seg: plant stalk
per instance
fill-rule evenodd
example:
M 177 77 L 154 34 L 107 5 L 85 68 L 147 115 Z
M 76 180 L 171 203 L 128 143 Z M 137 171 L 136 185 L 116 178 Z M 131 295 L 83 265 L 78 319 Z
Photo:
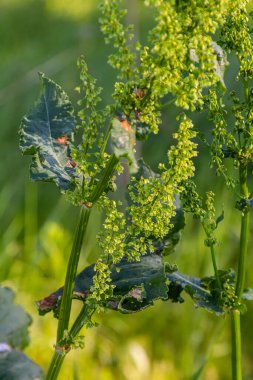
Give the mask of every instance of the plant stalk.
M 231 328 L 232 350 L 232 380 L 242 380 L 242 364 L 241 343 L 241 338 L 240 317 L 240 313 L 238 310 L 235 310 L 231 311 Z
M 246 269 L 246 263 L 248 242 L 249 228 L 249 213 L 248 209 L 242 210 L 241 221 L 240 244 L 239 262 L 238 262 L 237 279 L 235 293 L 237 297 L 237 302 L 240 303 L 242 296 L 244 288 Z M 242 365 L 241 342 L 240 315 L 239 310 L 231 310 L 231 328 L 232 350 L 232 380 L 242 380 Z M 241 163 L 239 167 L 239 171 L 240 187 L 241 195 L 244 199 L 248 197 L 247 176 L 247 164 Z
M 238 298 L 239 303 L 240 301 L 243 293 L 245 280 L 246 266 L 247 251 L 249 230 L 249 213 L 248 211 L 244 211 L 241 217 L 241 221 L 240 248 L 240 254 L 238 266 L 237 278 L 236 289 L 235 293 Z
M 95 311 L 95 307 L 90 307 L 89 305 L 85 304 L 84 304 L 72 327 L 70 331 L 70 334 L 74 339 L 80 331 L 83 326 L 88 322 Z
M 53 356 L 47 375 L 46 380 L 55 380 L 57 379 L 63 363 L 66 355 L 71 349 L 70 345 L 67 349 L 56 349 Z M 76 336 L 77 336 L 81 329 L 90 319 L 92 315 L 95 311 L 95 308 L 90 308 L 88 305 L 84 304 L 72 327 L 70 331 L 70 335 L 73 340 Z
M 87 227 L 90 214 L 90 211 L 91 210 L 82 205 L 73 244 L 70 256 L 64 285 L 63 294 L 60 306 L 58 326 L 57 333 L 57 345 L 61 345 L 61 341 L 63 340 L 65 331 L 68 331 L 69 322 L 71 310 L 72 300 L 72 295 L 74 287 L 74 283 L 76 275 L 82 245 L 85 232 Z
M 212 244 L 210 247 L 212 262 L 215 276 L 217 285 L 220 290 L 222 290 L 222 288 L 220 280 L 218 271 L 216 261 L 214 249 L 214 245 Z
M 50 364 L 46 377 L 46 380 L 53 380 L 57 379 L 65 357 L 67 353 L 61 350 L 55 350 L 55 351 Z
M 72 300 L 72 296 L 79 258 L 84 236 L 86 231 L 91 210 L 82 205 L 81 209 L 73 244 L 69 260 L 68 265 L 60 308 L 58 324 L 56 345 L 54 354 L 52 359 L 47 373 L 46 380 L 53 380 L 57 379 L 60 370 L 65 357 L 67 353 L 70 349 L 64 345 L 64 340 L 65 332 L 68 332 L 69 322 L 71 310 Z

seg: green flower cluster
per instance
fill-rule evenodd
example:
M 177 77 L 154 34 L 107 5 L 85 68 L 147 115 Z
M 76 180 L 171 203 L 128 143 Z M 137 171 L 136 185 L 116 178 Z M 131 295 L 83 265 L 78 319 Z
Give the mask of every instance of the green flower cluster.
M 226 168 L 224 164 L 224 159 L 228 156 L 235 157 L 235 153 L 238 149 L 237 142 L 232 132 L 229 132 L 226 117 L 226 110 L 221 97 L 219 97 L 216 91 L 213 89 L 208 92 L 207 100 L 209 112 L 209 119 L 213 121 L 212 134 L 213 138 L 212 140 L 210 152 L 211 152 L 211 166 L 216 167 L 216 171 L 217 175 L 222 175 L 224 178 L 228 187 L 234 187 L 235 185 L 234 181 L 228 173 Z
M 149 33 L 147 41 L 143 44 L 139 42 L 135 44 L 135 51 L 129 46 L 129 41 L 132 37 L 132 26 L 126 26 L 123 19 L 125 12 L 120 9 L 120 1 L 103 1 L 100 7 L 102 11 L 101 26 L 107 42 L 112 40 L 116 51 L 108 61 L 119 70 L 119 81 L 115 83 L 115 91 L 113 96 L 117 106 L 133 121 L 137 121 L 149 126 L 149 132 L 158 133 L 158 127 L 161 121 L 160 116 L 161 102 L 165 95 L 170 94 L 174 96 L 175 103 L 182 108 L 194 110 L 203 106 L 203 89 L 223 80 L 217 65 L 217 54 L 213 39 L 213 35 L 224 22 L 233 4 L 232 0 L 219 1 L 215 0 L 209 1 L 182 1 L 175 2 L 171 0 L 166 1 L 154 0 L 144 2 L 146 6 L 154 8 L 156 25 Z
M 207 238 L 205 241 L 205 245 L 209 247 L 214 245 L 217 244 L 217 239 L 214 234 L 215 229 L 216 230 L 217 226 L 214 203 L 214 194 L 212 191 L 208 191 L 206 195 L 206 204 L 205 202 L 206 208 L 205 213 L 202 222 L 203 227 L 205 231 Z
M 228 18 L 225 24 L 222 29 L 221 38 L 221 42 L 225 49 L 229 52 L 233 51 L 237 56 L 240 63 L 239 74 L 246 78 L 253 78 L 253 44 L 251 36 L 251 32 L 248 23 L 249 22 L 248 17 L 246 6 L 248 2 L 247 0 L 234 0 L 231 5 L 231 10 Z
M 112 119 L 116 120 L 119 132 L 123 128 L 125 132 L 130 130 L 138 136 L 139 131 L 152 132 L 157 133 L 161 118 L 162 99 L 168 94 L 172 95 L 174 103 L 184 109 L 196 110 L 206 104 L 209 110 L 209 117 L 213 122 L 211 150 L 211 164 L 216 166 L 217 173 L 225 176 L 227 184 L 234 186 L 233 178 L 228 177 L 223 160 L 229 155 L 234 158 L 239 151 L 237 140 L 228 128 L 224 106 L 217 89 L 210 89 L 207 96 L 203 97 L 203 90 L 214 86 L 219 82 L 225 87 L 223 76 L 226 64 L 226 59 L 221 47 L 214 42 L 213 37 L 219 27 L 223 25 L 222 34 L 224 47 L 228 40 L 228 26 L 232 19 L 239 19 L 244 12 L 236 12 L 235 1 L 227 0 L 220 2 L 216 0 L 206 1 L 195 0 L 187 1 L 165 1 L 155 0 L 145 1 L 145 5 L 153 8 L 156 13 L 155 26 L 150 32 L 146 44 L 136 43 L 135 50 L 131 44 L 133 27 L 124 25 L 125 11 L 120 8 L 120 1 L 113 0 L 101 2 L 100 8 L 102 15 L 100 21 L 102 31 L 105 35 L 106 42 L 112 42 L 116 51 L 109 59 L 109 63 L 119 71 L 118 78 L 113 95 L 115 105 L 98 112 L 97 107 L 100 101 L 101 89 L 96 87 L 96 82 L 89 74 L 84 60 L 80 60 L 81 79 L 85 100 L 80 102 L 81 109 L 79 116 L 84 133 L 82 142 L 74 154 L 80 164 L 79 169 L 84 177 L 81 197 L 90 199 L 112 157 L 104 151 L 113 126 Z M 196 190 L 196 186 L 193 180 L 195 170 L 193 158 L 197 156 L 197 145 L 193 140 L 197 134 L 189 117 L 182 115 L 177 132 L 172 136 L 178 141 L 168 151 L 168 166 L 159 164 L 160 175 L 136 178 L 134 174 L 128 187 L 130 202 L 124 213 L 121 203 L 108 198 L 105 191 L 97 201 L 98 206 L 105 211 L 105 219 L 98 239 L 101 255 L 96 265 L 96 273 L 90 298 L 102 302 L 109 298 L 113 291 L 110 281 L 110 267 L 125 257 L 130 260 L 139 260 L 141 255 L 155 250 L 151 240 L 163 238 L 173 226 L 172 220 L 175 215 L 175 196 L 180 195 L 186 212 L 190 212 L 201 220 L 207 236 L 206 245 L 212 246 L 217 242 L 214 233 L 216 226 L 213 194 L 209 191 L 205 205 Z M 234 117 L 238 121 L 241 115 L 238 105 Z M 108 121 L 109 125 L 108 132 L 104 134 L 103 127 Z M 246 3 L 238 0 L 241 10 Z
M 185 116 L 183 116 L 178 129 L 178 132 L 174 134 L 174 138 L 178 140 L 176 145 L 172 146 L 168 154 L 170 167 L 166 168 L 163 164 L 159 165 L 161 172 L 160 176 L 151 176 L 148 178 L 141 177 L 138 181 L 134 176 L 128 188 L 131 203 L 126 210 L 126 218 L 123 212 L 118 210 L 122 203 L 104 197 L 99 200 L 98 204 L 106 210 L 106 215 L 102 230 L 98 237 L 98 241 L 102 252 L 98 262 L 100 264 L 96 268 L 97 272 L 94 278 L 93 292 L 91 297 L 100 300 L 110 296 L 112 291 L 110 284 L 110 265 L 118 263 L 124 257 L 130 260 L 139 260 L 141 255 L 154 251 L 152 244 L 152 239 L 163 238 L 173 226 L 171 220 L 175 214 L 175 195 L 180 194 L 183 190 L 182 184 L 194 175 L 194 165 L 192 160 L 197 154 L 196 149 L 197 145 L 192 140 L 196 135 L 191 120 Z
M 173 137 L 179 141 L 176 146 L 171 147 L 168 153 L 169 162 L 170 166 L 169 174 L 172 182 L 176 185 L 180 185 L 181 183 L 194 176 L 195 167 L 193 163 L 192 158 L 197 156 L 197 144 L 192 141 L 193 138 L 196 137 L 196 131 L 193 130 L 193 125 L 190 119 L 183 115 L 182 120 L 179 126 L 177 133 L 174 133 Z
M 126 26 L 121 22 L 126 14 L 126 10 L 119 9 L 120 0 L 106 0 L 101 2 L 99 7 L 101 12 L 101 16 L 99 20 L 100 21 L 101 29 L 105 36 L 105 42 L 108 43 L 112 42 L 113 46 L 117 49 L 117 54 L 110 55 L 108 61 L 111 66 L 120 71 L 119 78 L 128 80 L 133 77 L 134 73 L 134 68 L 135 54 L 133 53 L 128 45 L 129 41 L 133 38 L 132 29 L 131 25 Z

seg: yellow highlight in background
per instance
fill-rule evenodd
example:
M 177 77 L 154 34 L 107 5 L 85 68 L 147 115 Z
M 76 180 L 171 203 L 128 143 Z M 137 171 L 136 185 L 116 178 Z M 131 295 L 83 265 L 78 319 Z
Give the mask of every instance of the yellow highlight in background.
M 65 16 L 70 17 L 74 19 L 82 19 L 94 10 L 98 9 L 97 8 L 98 1 L 96 0 L 90 0 L 92 1 L 86 0 L 46 0 L 46 6 L 49 12 L 55 13 L 56 14 L 60 16 Z

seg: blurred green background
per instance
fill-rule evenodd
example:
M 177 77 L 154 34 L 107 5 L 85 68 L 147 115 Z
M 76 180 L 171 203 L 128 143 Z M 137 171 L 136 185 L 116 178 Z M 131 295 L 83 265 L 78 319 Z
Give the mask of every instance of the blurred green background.
M 31 343 L 25 352 L 45 369 L 51 357 L 55 340 L 56 322 L 50 314 L 39 318 L 33 301 L 44 297 L 60 286 L 63 282 L 78 210 L 66 202 L 53 184 L 37 184 L 29 182 L 29 157 L 22 157 L 18 147 L 18 128 L 21 119 L 33 104 L 39 93 L 38 71 L 42 71 L 64 87 L 75 105 L 78 97 L 74 90 L 78 83 L 77 57 L 84 53 L 92 74 L 98 78 L 98 82 L 104 89 L 104 103 L 109 101 L 116 75 L 106 62 L 111 47 L 105 46 L 98 24 L 97 0 L 0 0 L 0 147 L 1 186 L 0 191 L 0 281 L 17 291 L 16 302 L 21 304 L 32 314 L 34 322 L 31 328 Z M 186 298 L 186 302 L 182 305 L 161 302 L 157 302 L 155 306 L 139 314 L 129 316 L 110 312 L 94 317 L 100 326 L 86 332 L 85 350 L 76 350 L 68 355 L 59 379 L 120 380 L 173 380 L 196 379 L 195 375 L 203 369 L 200 378 L 205 380 L 230 379 L 230 318 L 218 318 L 204 311 L 195 309 L 190 299 Z M 221 243 L 217 250 L 219 266 L 227 268 L 234 265 L 238 251 L 240 214 L 234 208 L 234 199 L 225 189 L 223 183 L 208 166 L 208 158 L 200 145 L 201 157 L 197 164 L 197 179 L 201 193 L 213 187 L 217 193 L 217 212 L 220 213 L 224 204 L 225 220 L 221 223 L 218 234 Z M 180 270 L 196 276 L 212 274 L 210 255 L 204 244 L 204 235 L 198 223 L 187 216 L 187 225 L 175 253 L 169 257 L 170 262 L 177 262 Z M 164 126 L 159 134 L 139 147 L 140 153 L 154 169 L 160 160 L 166 160 L 166 152 L 171 140 L 171 133 L 175 127 L 174 118 L 177 111 L 171 107 L 164 117 Z M 248 305 L 248 312 L 242 319 L 244 341 L 243 348 L 245 380 L 253 378 L 253 334 L 252 325 L 253 307 Z M 153 21 L 151 13 L 143 9 L 142 1 L 128 0 L 129 20 L 134 23 L 139 37 L 145 40 L 146 33 Z M 82 253 L 80 268 L 94 261 L 97 253 L 94 241 L 100 222 L 100 214 L 94 210 Z M 236 65 L 231 63 L 226 76 L 229 87 L 241 85 L 235 80 Z M 204 131 L 210 126 L 201 114 L 195 121 L 197 126 Z M 250 252 L 247 281 L 252 286 L 252 252 Z

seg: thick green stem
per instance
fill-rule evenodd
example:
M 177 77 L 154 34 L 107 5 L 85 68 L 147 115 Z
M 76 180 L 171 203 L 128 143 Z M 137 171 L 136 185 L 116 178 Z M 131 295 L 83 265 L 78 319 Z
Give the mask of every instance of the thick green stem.
M 70 349 L 70 347 L 64 345 L 64 340 L 65 332 L 68 331 L 71 309 L 72 301 L 72 297 L 79 258 L 84 236 L 88 223 L 90 212 L 90 210 L 84 206 L 82 206 L 76 231 L 68 265 L 60 308 L 57 335 L 56 348 L 47 373 L 46 380 L 56 380 L 60 371 L 62 364 L 67 353 Z
M 57 379 L 65 357 L 67 353 L 61 350 L 55 350 L 54 354 L 52 359 L 46 376 L 46 380 L 53 380 Z
M 57 345 L 61 344 L 64 337 L 64 332 L 68 331 L 69 321 L 71 309 L 72 300 L 72 296 L 79 258 L 84 236 L 88 223 L 90 212 L 90 210 L 84 206 L 82 206 L 78 223 L 71 252 L 66 275 L 64 286 L 63 294 L 60 307 L 58 327 L 57 334 Z
M 62 348 L 56 348 L 46 377 L 46 380 L 55 380 L 57 379 L 66 355 L 71 349 L 70 345 L 69 347 L 61 349 Z M 73 339 L 77 336 L 81 329 L 90 319 L 92 315 L 95 311 L 95 308 L 91 308 L 85 304 L 84 304 L 71 329 L 69 334 L 72 339 Z
M 247 249 L 248 245 L 249 223 L 249 212 L 246 208 L 242 211 L 241 222 L 240 245 L 239 260 L 237 274 L 237 278 L 235 294 L 236 294 L 238 302 L 240 302 L 243 294 L 245 279 L 246 267 Z M 233 310 L 231 313 L 231 325 L 232 347 L 232 380 L 242 380 L 242 365 L 241 342 L 240 317 L 240 312 L 237 310 Z M 247 176 L 247 164 L 241 163 L 239 169 L 240 189 L 241 195 L 244 199 L 248 197 Z
M 243 293 L 245 280 L 246 265 L 247 251 L 249 228 L 249 212 L 247 211 L 242 214 L 241 219 L 241 226 L 240 247 L 240 255 L 239 259 L 237 276 L 236 291 L 236 296 L 237 296 L 239 301 L 240 301 Z
M 241 339 L 240 318 L 240 313 L 238 310 L 235 310 L 231 311 L 231 328 L 232 350 L 232 380 L 242 380 L 242 364 L 241 343 Z
M 214 247 L 212 244 L 210 247 L 211 252 L 212 262 L 214 270 L 216 281 L 217 285 L 220 290 L 222 289 L 220 280 L 217 267 L 216 260 L 215 256 Z
M 236 292 L 239 302 L 241 299 L 244 287 L 246 267 L 247 248 L 248 244 L 249 224 L 249 211 L 246 209 L 242 211 L 241 222 L 240 246 L 240 253 L 238 267 L 237 275 Z M 241 164 L 239 168 L 240 183 L 241 195 L 246 198 L 248 197 L 247 178 L 247 166 Z

